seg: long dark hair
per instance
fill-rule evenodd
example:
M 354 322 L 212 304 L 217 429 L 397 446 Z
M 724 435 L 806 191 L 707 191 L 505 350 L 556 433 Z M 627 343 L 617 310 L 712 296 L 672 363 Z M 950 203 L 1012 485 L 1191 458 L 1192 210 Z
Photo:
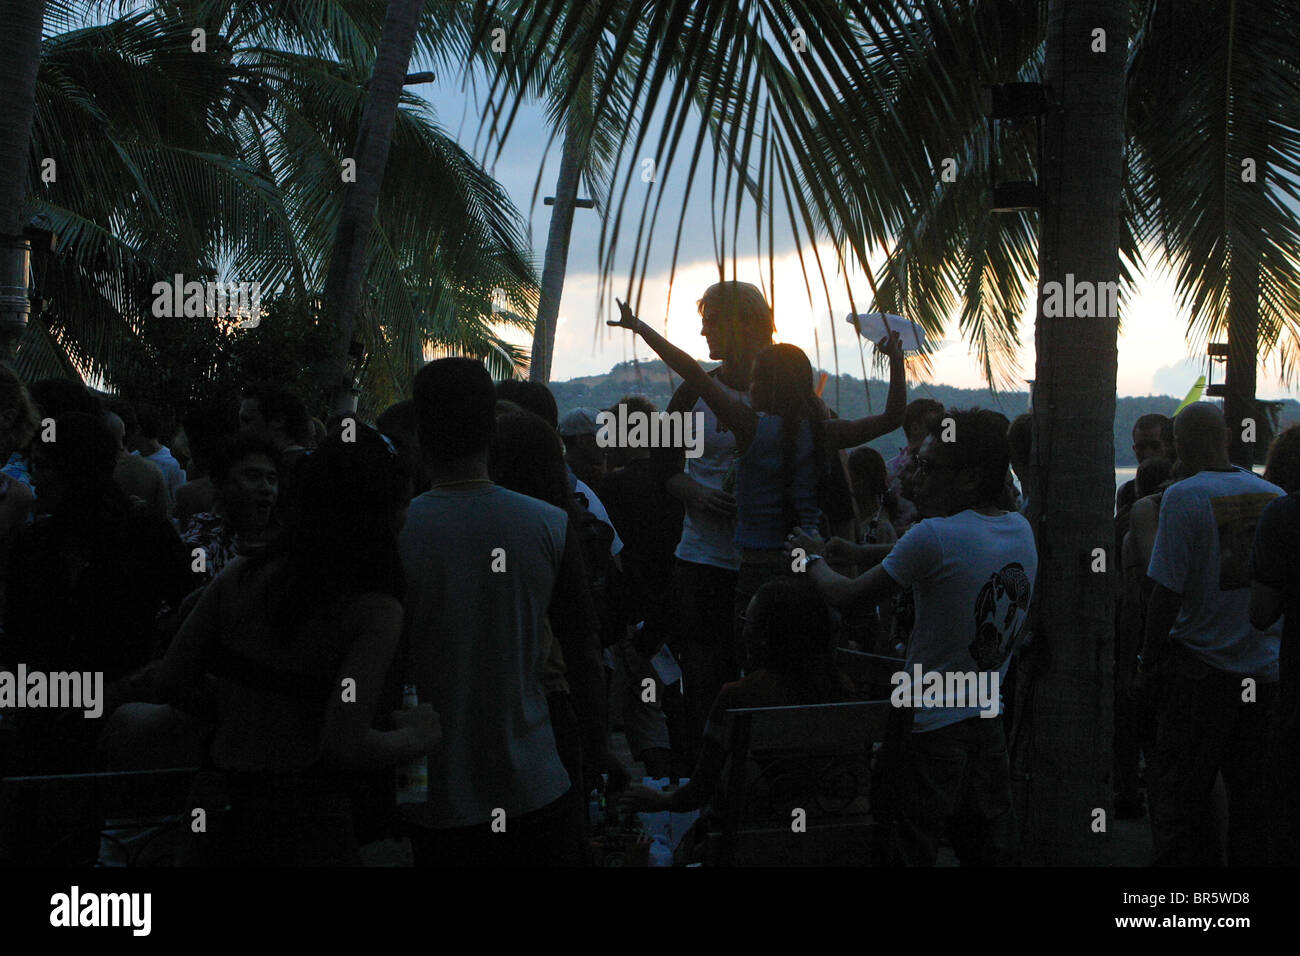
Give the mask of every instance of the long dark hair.
M 818 475 L 817 493 L 819 504 L 827 498 L 829 474 L 823 424 L 825 412 L 813 389 L 811 364 L 803 351 L 795 346 L 783 343 L 766 346 L 755 358 L 752 379 L 755 383 L 762 381 L 770 397 L 770 408 L 763 409 L 781 417 L 781 437 L 782 510 L 785 527 L 792 528 L 800 521 L 794 500 L 794 485 L 796 469 L 797 443 L 801 422 L 807 419 L 811 429 L 814 465 Z
M 295 632 L 312 612 L 344 597 L 379 591 L 402 600 L 404 581 L 393 518 L 409 499 L 409 477 L 398 456 L 378 433 L 356 421 L 354 429 L 334 431 L 314 452 L 300 460 L 294 474 L 294 495 L 281 532 L 274 542 L 249 562 L 249 571 L 279 561 L 268 587 L 268 615 L 273 625 L 287 634 Z
M 570 492 L 562 444 L 556 430 L 538 415 L 511 402 L 499 401 L 498 405 L 496 431 L 490 453 L 490 472 L 494 481 L 502 487 L 546 502 L 561 508 L 573 519 L 578 517 L 576 500 Z

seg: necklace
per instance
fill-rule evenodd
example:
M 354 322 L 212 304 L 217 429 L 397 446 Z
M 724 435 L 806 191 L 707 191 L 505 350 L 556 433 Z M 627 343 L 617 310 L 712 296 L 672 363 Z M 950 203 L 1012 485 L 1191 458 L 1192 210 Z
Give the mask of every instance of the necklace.
M 492 479 L 479 478 L 477 479 L 468 479 L 431 484 L 430 490 L 447 487 L 478 485 L 493 485 Z

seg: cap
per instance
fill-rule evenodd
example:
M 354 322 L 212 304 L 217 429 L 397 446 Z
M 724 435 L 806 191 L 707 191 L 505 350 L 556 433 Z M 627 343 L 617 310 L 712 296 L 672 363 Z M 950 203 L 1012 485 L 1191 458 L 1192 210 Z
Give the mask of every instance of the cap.
M 558 424 L 559 434 L 563 437 L 574 437 L 587 434 L 594 435 L 601 429 L 597 419 L 600 410 L 589 407 L 581 407 L 569 411 L 560 418 Z

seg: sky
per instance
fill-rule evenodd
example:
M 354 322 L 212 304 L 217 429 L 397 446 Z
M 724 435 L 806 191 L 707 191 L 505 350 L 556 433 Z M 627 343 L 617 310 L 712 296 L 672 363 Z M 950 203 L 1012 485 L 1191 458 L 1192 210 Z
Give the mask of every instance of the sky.
M 776 318 L 777 340 L 801 346 L 816 366 L 835 372 L 833 334 L 841 371 L 861 377 L 865 360 L 868 374 L 883 378 L 883 364 L 873 364 L 874 347 L 868 344 L 860 358 L 855 333 L 846 322 L 850 299 L 835 271 L 835 255 L 829 244 L 819 247 L 832 293 L 829 311 L 806 238 L 803 250 L 816 296 L 810 303 L 795 241 L 778 202 L 773 275 L 776 295 L 769 292 L 767 255 L 755 256 L 753 206 L 744 212 L 734 278 L 755 283 L 767 290 Z M 710 198 L 710 158 L 704 157 L 690 198 L 669 302 L 672 239 L 684 193 L 689 143 L 667 174 L 642 188 L 665 190 L 661 220 L 650 255 L 638 315 L 697 358 L 707 358 L 695 303 L 704 289 L 718 279 Z M 1194 354 L 1186 341 L 1187 315 L 1178 308 L 1172 280 L 1154 253 L 1121 315 L 1117 391 L 1120 396 L 1184 395 L 1208 365 L 1203 353 Z M 616 314 L 613 302 L 598 316 L 600 210 L 576 209 L 551 376 L 554 381 L 607 372 L 614 364 L 634 358 L 654 359 L 653 353 L 629 332 L 602 325 Z M 553 194 L 559 163 L 560 141 L 548 144 L 550 133 L 541 107 L 525 106 L 519 113 L 502 154 L 487 165 L 531 224 L 531 241 L 540 275 L 551 210 L 541 198 Z M 928 373 L 910 360 L 908 378 L 964 388 L 985 388 L 977 357 L 960 337 L 954 316 Z M 482 97 L 447 82 L 413 87 L 430 102 L 443 128 L 472 150 L 478 133 Z M 635 181 L 625 211 L 613 288 L 620 298 L 627 287 L 628 265 L 620 251 L 634 243 L 641 202 Z M 1021 326 L 1018 378 L 1033 378 L 1034 295 L 1029 295 Z M 1257 395 L 1262 399 L 1300 398 L 1300 390 L 1282 385 L 1274 362 L 1260 368 Z M 871 291 L 863 274 L 850 270 L 849 283 L 858 312 L 870 310 Z M 529 346 L 529 335 L 511 331 L 503 337 Z M 1215 366 L 1212 380 L 1222 382 L 1223 365 Z M 727 253 L 727 278 L 732 278 L 732 255 Z M 541 190 L 532 203 L 540 166 Z M 474 154 L 484 156 L 481 138 Z

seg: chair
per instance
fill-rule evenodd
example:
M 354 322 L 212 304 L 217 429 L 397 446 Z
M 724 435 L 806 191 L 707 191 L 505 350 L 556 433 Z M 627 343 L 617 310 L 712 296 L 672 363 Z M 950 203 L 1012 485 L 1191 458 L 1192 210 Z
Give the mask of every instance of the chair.
M 834 653 L 834 662 L 837 668 L 851 680 L 863 700 L 888 700 L 894 689 L 893 675 L 905 669 L 905 659 L 838 648 Z
M 875 825 L 870 808 L 870 787 L 874 747 L 884 738 L 891 706 L 886 699 L 846 703 L 728 710 L 730 759 L 724 787 L 714 806 L 721 828 L 709 834 L 706 864 L 721 866 L 774 865 L 862 865 L 871 862 Z M 804 830 L 795 831 L 795 810 L 804 810 Z
M 146 770 L 11 777 L 0 779 L 0 812 L 5 818 L 6 845 L 0 851 L 6 862 L 28 865 L 94 865 L 109 820 L 116 827 L 151 827 L 168 828 L 186 825 L 185 807 L 198 766 Z M 144 847 L 140 846 L 128 855 L 128 865 L 135 865 Z

